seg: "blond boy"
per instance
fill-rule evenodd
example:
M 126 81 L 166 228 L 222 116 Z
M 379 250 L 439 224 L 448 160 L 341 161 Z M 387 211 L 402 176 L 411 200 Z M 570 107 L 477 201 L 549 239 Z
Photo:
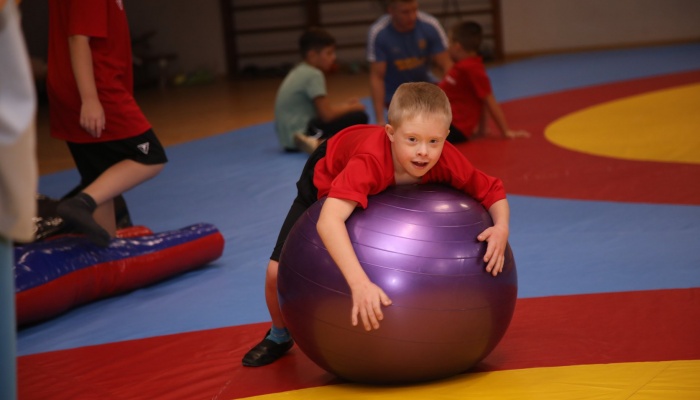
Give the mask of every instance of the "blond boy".
M 356 207 L 366 208 L 368 196 L 379 193 L 391 185 L 420 184 L 435 182 L 445 183 L 465 192 L 480 202 L 491 214 L 495 224 L 481 233 L 476 239 L 488 242 L 485 258 L 486 270 L 495 276 L 502 271 L 509 230 L 509 208 L 501 181 L 478 170 L 453 146 L 446 142 L 451 116 L 449 103 L 444 93 L 436 85 L 428 83 L 406 83 L 398 88 L 391 102 L 388 113 L 389 124 L 382 127 L 373 125 L 358 125 L 342 131 L 321 145 L 309 158 L 297 184 L 298 192 L 280 232 L 276 246 L 268 263 L 265 289 L 267 304 L 272 320 L 272 327 L 263 341 L 250 350 L 243 359 L 244 366 L 262 366 L 275 361 L 293 346 L 293 342 L 286 329 L 280 312 L 277 294 L 278 262 L 282 247 L 294 222 L 319 198 L 326 197 L 317 226 L 320 237 L 347 281 L 352 293 L 353 302 L 349 323 L 355 326 L 361 323 L 365 330 L 378 329 L 383 318 L 382 308 L 390 305 L 391 301 L 381 288 L 369 280 L 358 260 L 349 239 L 345 222 Z

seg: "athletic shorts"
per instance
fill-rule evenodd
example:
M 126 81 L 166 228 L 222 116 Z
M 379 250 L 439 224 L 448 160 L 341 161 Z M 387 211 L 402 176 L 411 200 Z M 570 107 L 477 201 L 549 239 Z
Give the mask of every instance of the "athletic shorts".
M 450 124 L 448 138 L 447 136 L 447 141 L 453 144 L 463 143 L 468 141 L 468 137 L 460 130 L 456 127 L 454 125 Z
M 319 146 L 309 157 L 303 169 L 300 177 L 297 183 L 297 195 L 286 217 L 278 236 L 276 244 L 270 259 L 275 261 L 279 261 L 282 249 L 288 235 L 294 224 L 303 213 L 317 201 L 318 191 L 313 183 L 314 169 L 317 162 L 326 155 L 326 145 L 327 141 L 323 141 Z
M 150 165 L 164 164 L 168 161 L 163 147 L 151 128 L 150 129 L 144 133 L 130 138 L 111 141 L 90 143 L 81 143 L 67 142 L 68 146 L 81 177 L 81 186 L 86 187 L 98 178 L 101 174 L 112 166 L 124 160 L 129 159 L 141 164 Z

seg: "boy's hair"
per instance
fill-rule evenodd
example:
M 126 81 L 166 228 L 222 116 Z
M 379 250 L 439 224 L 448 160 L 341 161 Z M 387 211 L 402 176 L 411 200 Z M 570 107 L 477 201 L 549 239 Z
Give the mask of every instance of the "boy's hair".
M 308 52 L 312 50 L 319 52 L 323 49 L 330 46 L 334 46 L 336 42 L 335 38 L 330 33 L 323 29 L 315 27 L 310 27 L 299 37 L 299 49 L 302 59 L 306 57 Z
M 465 22 L 459 23 L 453 26 L 450 32 L 450 37 L 452 41 L 458 43 L 464 50 L 469 51 L 478 52 L 481 47 L 483 36 L 483 31 L 481 25 L 472 21 L 467 21 Z
M 445 93 L 436 85 L 432 83 L 422 82 L 411 82 L 400 85 L 393 96 L 388 109 L 388 120 L 391 125 L 398 127 L 404 121 L 417 115 L 436 114 L 444 116 L 448 126 L 451 122 L 452 118 L 451 106 Z

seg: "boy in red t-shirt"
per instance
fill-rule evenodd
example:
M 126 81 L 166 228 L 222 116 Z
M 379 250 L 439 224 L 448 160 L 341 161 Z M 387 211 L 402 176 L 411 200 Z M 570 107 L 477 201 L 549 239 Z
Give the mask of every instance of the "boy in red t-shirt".
M 298 193 L 283 224 L 267 268 L 265 291 L 267 304 L 272 320 L 272 327 L 263 341 L 250 350 L 243 358 L 243 366 L 261 366 L 274 362 L 293 346 L 293 341 L 286 329 L 280 312 L 277 295 L 277 278 L 279 257 L 287 235 L 298 218 L 319 198 L 328 196 L 321 211 L 317 227 L 320 237 L 350 286 L 353 299 L 351 322 L 354 326 L 361 322 L 365 330 L 378 329 L 383 316 L 381 307 L 390 305 L 391 301 L 382 289 L 370 281 L 357 259 L 349 239 L 345 222 L 356 207 L 367 208 L 367 197 L 381 192 L 390 185 L 419 184 L 434 182 L 446 183 L 467 193 L 480 202 L 491 214 L 494 225 L 481 233 L 476 239 L 489 242 L 484 259 L 487 263 L 486 270 L 495 276 L 502 271 L 509 230 L 509 208 L 502 182 L 478 170 L 453 145 L 446 143 L 451 117 L 450 103 L 443 91 L 432 83 L 404 83 L 394 94 L 388 112 L 389 124 L 383 127 L 372 125 L 357 125 L 343 130 L 322 144 L 310 156 L 297 183 Z
M 490 81 L 481 58 L 478 54 L 482 40 L 482 29 L 480 25 L 474 22 L 464 22 L 456 25 L 449 31 L 449 54 L 455 63 L 438 85 L 446 92 L 452 108 L 453 118 L 448 141 L 452 143 L 458 143 L 466 141 L 470 138 L 485 135 L 486 111 L 490 114 L 495 121 L 503 137 L 512 138 L 529 137 L 529 132 L 512 130 L 509 128 L 501 108 L 493 94 Z
M 87 235 L 90 240 L 101 246 L 106 246 L 117 231 L 113 199 L 128 190 L 157 175 L 167 161 L 165 152 L 133 97 L 133 71 L 130 35 L 122 0 L 49 0 L 49 41 L 47 83 L 51 136 L 66 141 L 81 176 L 81 192 L 59 203 L 57 213 L 68 223 Z

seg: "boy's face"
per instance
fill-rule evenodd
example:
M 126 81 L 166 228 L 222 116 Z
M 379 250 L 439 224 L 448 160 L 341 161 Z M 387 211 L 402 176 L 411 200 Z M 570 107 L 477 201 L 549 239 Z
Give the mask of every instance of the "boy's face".
M 328 46 L 323 48 L 319 51 L 314 50 L 310 50 L 308 60 L 310 64 L 323 71 L 327 72 L 331 70 L 334 64 L 336 59 L 335 46 Z
M 448 52 L 453 61 L 457 61 L 458 60 L 460 55 L 463 51 L 463 49 L 461 45 L 456 41 L 455 41 L 452 33 L 451 33 L 449 34 L 448 35 Z
M 409 119 L 405 119 L 398 127 L 387 124 L 385 130 L 391 142 L 392 154 L 394 165 L 395 177 L 400 178 L 413 178 L 417 181 L 435 165 L 440 157 L 449 131 L 449 125 L 441 114 L 419 114 Z
M 417 19 L 418 7 L 418 1 L 404 2 L 399 1 L 391 3 L 388 8 L 389 13 L 392 19 L 392 23 L 395 29 L 400 32 L 407 32 L 412 31 L 415 27 Z

